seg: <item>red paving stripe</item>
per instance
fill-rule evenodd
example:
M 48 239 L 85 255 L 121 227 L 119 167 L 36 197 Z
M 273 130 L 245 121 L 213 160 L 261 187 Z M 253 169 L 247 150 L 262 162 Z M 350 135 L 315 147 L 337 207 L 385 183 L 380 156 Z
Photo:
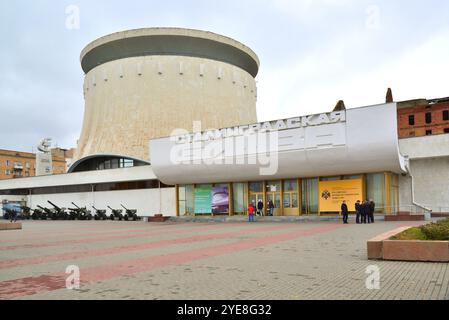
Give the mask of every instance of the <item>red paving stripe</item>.
M 51 255 L 34 257 L 17 259 L 0 261 L 0 269 L 4 269 L 53 262 L 57 261 L 72 260 L 89 257 L 116 254 L 132 251 L 143 250 L 166 247 L 166 246 L 182 244 L 219 239 L 234 237 L 262 232 L 290 229 L 298 225 L 281 225 L 279 226 L 273 226 L 249 230 L 243 230 L 231 232 L 194 236 L 186 238 L 182 238 L 158 241 L 149 243 L 143 243 L 98 249 L 64 253 Z
M 187 225 L 182 228 L 172 229 L 165 230 L 165 229 L 152 230 L 148 232 L 144 232 L 135 234 L 131 234 L 112 236 L 105 236 L 83 239 L 67 240 L 49 243 L 32 244 L 12 246 L 1 247 L 1 251 L 7 251 L 23 249 L 32 249 L 50 247 L 55 247 L 78 244 L 93 243 L 101 241 L 116 240 L 122 240 L 149 237 L 160 235 L 171 234 L 179 234 L 193 232 L 200 228 L 195 228 L 192 230 L 191 226 L 199 227 L 199 225 Z M 206 231 L 219 228 L 225 228 L 225 225 L 219 224 L 207 224 L 201 225 L 199 232 Z M 240 226 L 247 226 L 242 224 L 237 225 Z
M 32 238 L 24 239 L 23 243 L 13 241 L 14 245 L 4 246 L 0 247 L 0 250 L 12 250 L 28 248 L 37 248 L 49 246 L 59 245 L 72 242 L 73 241 L 79 241 L 81 237 L 83 241 L 95 241 L 95 239 L 101 238 L 109 236 L 122 235 L 122 237 L 126 237 L 132 234 L 151 234 L 152 232 L 156 232 L 174 230 L 178 230 L 179 228 L 162 227 L 155 229 L 148 228 L 138 229 L 129 229 L 121 231 L 101 232 L 97 232 L 89 234 L 72 234 L 68 238 L 70 239 L 65 239 L 64 242 L 61 242 L 61 234 L 55 237 L 51 237 L 43 238 L 43 240 L 50 240 L 48 241 L 41 241 L 41 239 Z
M 254 248 L 266 245 L 272 245 L 281 242 L 314 235 L 335 230 L 345 226 L 336 223 L 335 225 L 327 225 L 307 230 L 285 233 L 264 237 L 254 238 L 221 245 L 216 245 L 203 248 L 188 250 L 165 255 L 151 256 L 122 263 L 95 267 L 87 268 L 81 270 L 81 281 L 83 285 L 115 278 L 136 273 L 147 272 L 153 269 L 195 261 L 237 252 Z M 0 282 L 0 299 L 12 299 L 65 288 L 67 275 L 63 273 L 55 273 L 51 274 L 24 278 Z
M 175 229 L 175 226 L 181 226 L 181 224 L 163 224 L 165 225 L 152 226 L 148 226 L 130 229 L 125 229 L 121 228 L 114 231 L 108 231 L 104 232 L 104 229 L 100 228 L 88 230 L 92 233 L 72 232 L 61 232 L 56 234 L 52 231 L 50 235 L 47 231 L 47 235 L 39 237 L 29 237 L 29 232 L 24 235 L 27 238 L 13 239 L 7 239 L 15 245 L 21 244 L 22 245 L 31 242 L 29 241 L 50 240 L 57 240 L 62 236 L 60 235 L 75 237 L 87 237 L 103 235 L 109 235 L 125 233 L 139 232 L 143 232 L 151 230 L 171 229 Z M 5 244 L 4 239 L 2 239 L 2 244 Z M 21 233 L 19 236 L 24 237 Z M 209 225 L 213 223 L 211 223 L 204 225 Z M 73 229 L 68 230 L 74 230 Z
M 78 229 L 78 231 L 91 231 L 97 229 L 99 225 L 100 221 L 92 221 L 88 222 L 76 221 L 71 221 L 73 224 L 78 222 L 77 226 L 76 224 L 69 225 L 63 222 L 53 221 L 38 223 L 40 222 L 24 222 L 22 227 L 26 228 L 33 224 L 41 226 L 46 223 L 51 227 L 48 230 L 30 231 L 27 230 L 27 235 L 34 235 L 38 236 L 41 235 L 45 236 L 48 235 L 48 232 L 52 232 L 52 234 L 66 234 L 68 230 L 72 231 L 75 225 Z M 124 229 L 128 227 L 133 227 L 130 222 L 121 222 L 117 221 L 115 226 L 108 226 L 108 230 L 119 230 Z M 60 223 L 59 229 L 55 232 L 54 225 Z M 102 221 L 105 223 L 113 223 L 115 222 L 109 221 Z M 7 235 L 12 237 L 16 234 L 9 234 Z M 139 225 L 139 222 L 135 222 L 134 225 Z M 92 225 L 88 225 L 89 222 Z

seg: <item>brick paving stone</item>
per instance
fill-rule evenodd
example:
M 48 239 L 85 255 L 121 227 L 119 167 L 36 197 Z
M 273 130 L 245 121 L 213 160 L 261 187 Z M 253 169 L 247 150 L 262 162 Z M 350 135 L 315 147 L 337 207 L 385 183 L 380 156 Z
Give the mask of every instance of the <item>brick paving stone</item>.
M 0 299 L 225 299 L 305 300 L 310 299 L 364 299 L 368 300 L 385 299 L 449 299 L 449 264 L 382 261 L 367 260 L 366 241 L 377 235 L 404 225 L 413 223 L 379 221 L 372 225 L 344 225 L 334 221 L 291 222 L 235 223 L 172 223 L 152 224 L 140 222 L 57 222 L 25 221 L 23 230 L 0 234 Z M 79 265 L 81 273 L 81 287 L 78 291 L 65 289 L 65 268 L 70 264 Z M 368 290 L 365 285 L 367 277 L 366 268 L 374 264 L 380 268 L 380 290 Z M 39 247 L 22 247 L 37 243 L 46 243 Z M 4 249 L 16 244 L 14 248 Z

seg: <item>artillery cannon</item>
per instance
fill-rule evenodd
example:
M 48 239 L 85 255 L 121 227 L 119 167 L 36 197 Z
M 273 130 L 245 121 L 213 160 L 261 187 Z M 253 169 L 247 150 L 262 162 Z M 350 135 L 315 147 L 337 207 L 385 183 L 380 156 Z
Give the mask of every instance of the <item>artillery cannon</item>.
M 91 211 L 87 210 L 87 208 L 85 207 L 81 207 L 77 206 L 74 202 L 70 202 L 77 208 L 71 209 L 73 208 L 69 208 L 70 212 L 71 210 L 71 217 L 73 212 L 79 220 L 92 220 L 93 217 L 92 216 Z
M 52 205 L 54 209 L 53 212 L 52 220 L 66 220 L 68 219 L 68 215 L 64 208 L 61 208 L 56 205 L 50 201 L 48 200 L 47 202 L 51 205 Z
M 47 208 L 45 208 L 39 205 L 36 206 L 40 209 L 40 219 L 42 220 L 46 220 L 50 218 L 51 220 L 53 217 L 53 211 Z
M 42 210 L 38 209 L 34 209 L 34 211 L 32 208 L 33 214 L 32 212 L 31 218 L 34 220 L 42 220 L 40 219 L 44 220 L 43 217 L 44 214 Z
M 106 214 L 106 210 L 100 210 L 98 209 L 94 206 L 91 207 L 96 211 L 94 218 L 96 220 L 107 220 L 108 218 Z
M 22 214 L 22 219 L 27 220 L 29 220 L 31 217 L 31 208 L 30 208 L 26 206 L 21 206 Z
M 125 209 L 126 213 L 124 217 L 125 221 L 131 220 L 136 221 L 138 220 L 137 211 L 138 210 L 134 210 L 128 209 L 124 206 L 121 203 L 121 206 Z
M 112 213 L 110 216 L 110 217 L 111 220 L 115 220 L 117 218 L 120 222 L 124 218 L 122 214 L 123 210 L 119 209 L 114 209 L 109 206 L 108 207 Z

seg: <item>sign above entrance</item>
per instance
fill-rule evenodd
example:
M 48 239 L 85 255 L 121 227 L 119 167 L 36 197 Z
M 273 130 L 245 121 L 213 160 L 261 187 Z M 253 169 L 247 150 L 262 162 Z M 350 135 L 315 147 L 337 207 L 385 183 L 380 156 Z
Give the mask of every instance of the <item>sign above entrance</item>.
M 248 133 L 252 134 L 277 131 L 323 125 L 344 122 L 346 121 L 346 111 L 338 111 L 340 112 L 335 112 L 285 119 L 258 123 L 256 124 L 239 126 L 231 128 L 218 129 L 172 137 L 177 144 L 191 143 L 194 142 L 215 140 L 233 137 L 241 136 Z

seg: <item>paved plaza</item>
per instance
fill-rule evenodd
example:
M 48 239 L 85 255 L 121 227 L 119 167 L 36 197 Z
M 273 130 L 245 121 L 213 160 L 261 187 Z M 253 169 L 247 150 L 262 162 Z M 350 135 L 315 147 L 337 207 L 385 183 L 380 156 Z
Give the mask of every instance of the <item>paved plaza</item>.
M 366 241 L 377 235 L 401 226 L 417 224 L 412 222 L 377 222 L 372 225 L 345 225 L 335 222 L 270 223 L 174 223 L 114 222 L 24 221 L 22 231 L 0 231 L 0 299 L 227 299 L 266 299 L 270 300 L 299 299 L 449 299 L 449 263 L 423 263 L 372 261 L 367 260 Z M 79 267 L 80 275 L 80 289 L 72 290 L 66 289 L 66 268 L 71 265 Z M 367 268 L 375 264 L 380 270 L 380 290 L 370 290 L 366 288 Z

